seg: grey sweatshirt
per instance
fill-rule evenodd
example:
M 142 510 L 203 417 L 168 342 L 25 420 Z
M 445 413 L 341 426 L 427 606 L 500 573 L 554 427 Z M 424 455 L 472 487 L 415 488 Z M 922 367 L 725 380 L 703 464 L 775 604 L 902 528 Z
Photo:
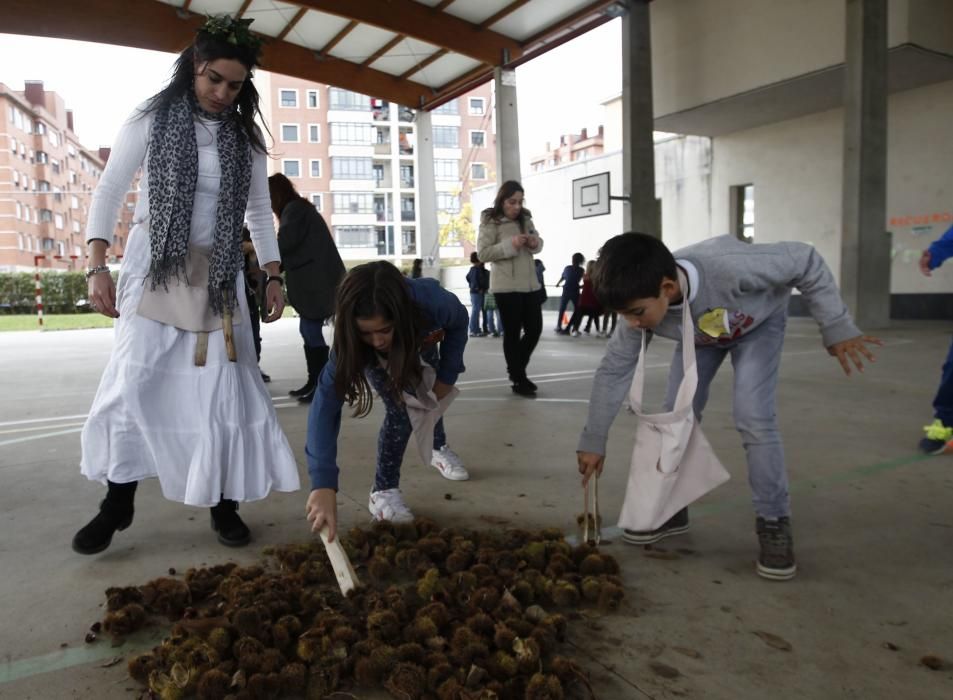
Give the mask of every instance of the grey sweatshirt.
M 728 235 L 703 241 L 674 252 L 675 260 L 689 272 L 689 304 L 694 323 L 696 347 L 727 344 L 750 332 L 775 313 L 786 310 L 792 288 L 797 288 L 803 296 L 813 318 L 818 322 L 825 347 L 861 335 L 840 295 L 830 269 L 812 246 L 802 243 L 748 244 Z M 607 345 L 606 351 L 593 380 L 587 423 L 579 439 L 578 450 L 604 455 L 609 429 L 630 387 L 633 373 L 639 358 L 642 332 L 622 322 Z M 682 340 L 680 306 L 671 308 L 653 333 L 666 338 Z M 709 333 L 698 329 L 701 317 L 714 320 L 704 324 Z M 721 326 L 721 333 L 717 338 L 711 334 L 712 324 Z

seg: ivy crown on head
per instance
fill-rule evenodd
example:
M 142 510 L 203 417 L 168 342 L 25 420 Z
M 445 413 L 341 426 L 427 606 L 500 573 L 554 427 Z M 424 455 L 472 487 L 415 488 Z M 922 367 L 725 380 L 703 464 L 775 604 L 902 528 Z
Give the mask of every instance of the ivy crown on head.
M 226 14 L 214 16 L 209 14 L 205 23 L 199 30 L 233 45 L 249 48 L 255 51 L 259 50 L 262 45 L 263 41 L 260 37 L 250 31 L 249 27 L 254 20 L 253 18 L 244 19 L 234 18 Z

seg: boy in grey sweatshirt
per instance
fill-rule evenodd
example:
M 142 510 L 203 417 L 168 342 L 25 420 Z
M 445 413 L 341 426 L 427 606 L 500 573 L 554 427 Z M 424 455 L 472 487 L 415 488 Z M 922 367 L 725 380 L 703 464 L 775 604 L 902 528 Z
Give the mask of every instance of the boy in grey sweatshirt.
M 830 270 L 813 247 L 802 243 L 748 244 L 728 236 L 716 237 L 671 253 L 660 240 L 641 233 L 626 233 L 608 240 L 600 252 L 593 280 L 597 296 L 605 308 L 618 311 L 626 322 L 611 339 L 593 381 L 587 422 L 578 443 L 577 462 L 584 483 L 602 471 L 609 429 L 627 393 L 639 358 L 642 332 L 678 340 L 670 372 L 665 410 L 671 410 L 682 378 L 681 341 L 681 304 L 688 300 L 694 325 L 698 386 L 692 406 L 699 420 L 707 401 L 710 384 L 725 357 L 730 355 L 734 371 L 734 420 L 745 447 L 760 547 L 757 571 L 763 578 L 786 580 L 796 575 L 786 468 L 776 413 L 776 388 L 791 288 L 799 289 L 820 329 L 823 343 L 849 376 L 852 363 L 863 372 L 863 359 L 875 361 L 867 343 L 881 345 L 878 339 L 860 333 L 840 296 Z M 653 532 L 624 531 L 623 539 L 633 544 L 648 544 L 689 530 L 686 508 Z M 689 289 L 681 289 L 676 268 L 683 270 Z

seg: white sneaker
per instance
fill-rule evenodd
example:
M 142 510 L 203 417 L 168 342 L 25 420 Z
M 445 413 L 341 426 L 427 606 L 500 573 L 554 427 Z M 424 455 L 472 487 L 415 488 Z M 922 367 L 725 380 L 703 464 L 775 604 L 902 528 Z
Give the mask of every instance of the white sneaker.
M 398 488 L 376 491 L 370 493 L 368 508 L 375 520 L 385 520 L 393 522 L 411 522 L 414 517 L 410 510 L 403 501 L 401 493 Z
M 580 337 L 581 333 L 577 330 L 573 330 L 571 333 L 571 337 Z
M 469 480 L 469 475 L 460 458 L 448 445 L 444 445 L 442 448 L 433 450 L 431 465 L 438 470 L 443 477 L 450 480 L 458 481 Z

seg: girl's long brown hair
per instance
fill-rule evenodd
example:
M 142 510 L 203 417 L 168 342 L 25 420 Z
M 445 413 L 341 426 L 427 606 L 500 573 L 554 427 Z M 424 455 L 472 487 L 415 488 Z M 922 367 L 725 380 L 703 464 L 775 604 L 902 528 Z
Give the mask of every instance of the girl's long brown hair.
M 364 371 L 379 361 L 374 348 L 362 339 L 357 324 L 357 319 L 369 319 L 379 316 L 393 325 L 392 343 L 385 362 L 390 381 L 389 388 L 398 403 L 402 401 L 402 390 L 417 386 L 423 376 L 419 356 L 419 344 L 423 329 L 423 319 L 409 292 L 406 280 L 396 267 L 384 260 L 359 265 L 348 272 L 339 286 L 335 311 L 333 348 L 336 358 L 335 388 L 338 396 L 355 408 L 354 417 L 364 417 L 371 411 L 373 399 L 372 392 Z
M 269 191 L 272 209 L 276 216 L 280 217 L 283 210 L 291 201 L 302 200 L 311 204 L 311 202 L 300 195 L 291 182 L 283 173 L 276 173 L 269 176 L 268 181 Z

